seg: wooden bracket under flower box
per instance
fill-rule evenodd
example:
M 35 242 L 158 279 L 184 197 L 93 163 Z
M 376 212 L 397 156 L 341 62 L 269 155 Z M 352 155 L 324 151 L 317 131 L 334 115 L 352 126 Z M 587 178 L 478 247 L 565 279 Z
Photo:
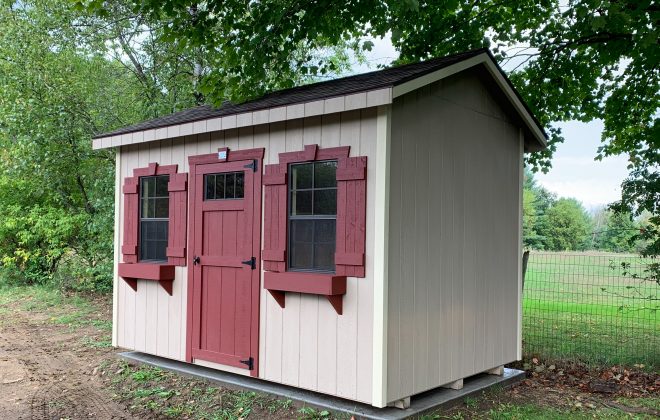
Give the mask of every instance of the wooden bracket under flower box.
M 285 292 L 292 292 L 310 294 L 325 296 L 339 315 L 343 313 L 343 296 L 346 292 L 346 276 L 338 276 L 330 274 L 306 273 L 296 272 L 264 272 L 264 286 L 283 309 L 285 306 Z
M 175 266 L 170 264 L 142 263 L 120 263 L 118 266 L 118 274 L 133 290 L 137 291 L 137 279 L 156 281 L 161 285 L 170 296 L 172 295 L 173 283 L 175 276 Z

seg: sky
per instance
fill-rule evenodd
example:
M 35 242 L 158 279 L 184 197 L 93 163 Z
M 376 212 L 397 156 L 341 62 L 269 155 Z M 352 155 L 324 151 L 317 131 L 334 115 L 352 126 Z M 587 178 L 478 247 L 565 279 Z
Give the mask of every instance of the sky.
M 558 124 L 561 128 L 565 139 L 564 143 L 558 145 L 552 161 L 552 167 L 547 174 L 538 173 L 534 176 L 542 186 L 561 197 L 568 197 L 575 198 L 582 202 L 587 210 L 594 211 L 620 198 L 620 185 L 627 174 L 627 158 L 623 156 L 610 157 L 599 161 L 593 160 L 597 153 L 597 149 L 601 144 L 600 138 L 603 127 L 602 121 L 593 121 L 589 123 L 571 121 Z M 396 58 L 398 54 L 388 38 L 383 39 L 372 39 L 375 48 L 366 54 L 367 64 L 354 63 L 353 71 L 357 73 L 376 70 L 379 64 L 387 65 Z

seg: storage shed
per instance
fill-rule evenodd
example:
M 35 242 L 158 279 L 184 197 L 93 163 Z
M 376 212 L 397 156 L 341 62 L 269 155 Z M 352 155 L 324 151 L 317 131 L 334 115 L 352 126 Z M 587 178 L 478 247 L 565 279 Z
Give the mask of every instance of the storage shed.
M 198 107 L 100 135 L 92 141 L 94 149 L 116 149 L 116 201 L 113 345 L 120 347 L 332 395 L 381 407 L 389 405 L 406 406 L 411 396 L 440 386 L 460 387 L 463 379 L 482 372 L 499 373 L 502 365 L 521 359 L 521 217 L 523 154 L 546 147 L 545 133 L 486 49 L 275 92 L 245 103 Z

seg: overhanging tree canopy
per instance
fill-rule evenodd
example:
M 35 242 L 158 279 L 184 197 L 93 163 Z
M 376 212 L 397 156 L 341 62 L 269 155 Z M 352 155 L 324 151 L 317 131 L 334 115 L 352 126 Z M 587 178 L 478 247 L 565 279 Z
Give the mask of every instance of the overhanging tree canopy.
M 399 62 L 414 61 L 486 46 L 492 48 L 500 62 L 516 66 L 510 77 L 542 123 L 548 127 L 552 137 L 549 150 L 532 155 L 527 161 L 537 169 L 546 169 L 556 143 L 562 140 L 560 131 L 550 125 L 555 122 L 569 120 L 590 121 L 601 118 L 604 122 L 603 143 L 596 157 L 621 154 L 630 155 L 630 177 L 624 184 L 621 207 L 639 212 L 646 209 L 657 215 L 660 208 L 660 133 L 658 127 L 658 111 L 660 107 L 660 49 L 658 43 L 660 32 L 660 6 L 652 1 L 553 0 L 504 2 L 496 0 L 472 1 L 446 0 L 356 0 L 344 1 L 324 0 L 302 1 L 280 0 L 243 1 L 233 0 L 210 0 L 203 2 L 187 0 L 143 0 L 134 3 L 135 9 L 152 15 L 163 21 L 169 38 L 186 47 L 202 48 L 213 53 L 203 90 L 216 103 L 227 99 L 240 100 L 260 95 L 266 91 L 293 85 L 300 74 L 322 75 L 336 71 L 336 62 L 308 52 L 349 43 L 357 50 L 372 48 L 373 43 L 364 39 L 391 35 L 394 45 L 400 52 Z M 104 13 L 103 1 L 78 1 L 78 5 Z

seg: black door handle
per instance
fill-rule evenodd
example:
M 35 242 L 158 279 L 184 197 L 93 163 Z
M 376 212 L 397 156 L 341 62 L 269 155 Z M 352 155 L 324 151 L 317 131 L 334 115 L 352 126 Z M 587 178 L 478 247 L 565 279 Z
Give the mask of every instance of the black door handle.
M 195 256 L 193 259 L 193 264 L 196 265 L 200 263 L 200 258 L 199 256 Z

